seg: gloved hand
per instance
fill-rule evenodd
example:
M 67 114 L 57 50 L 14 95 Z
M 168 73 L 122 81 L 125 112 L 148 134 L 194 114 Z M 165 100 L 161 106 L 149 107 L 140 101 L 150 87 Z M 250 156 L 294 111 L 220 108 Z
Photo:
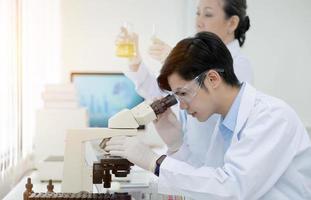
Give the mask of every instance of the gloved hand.
M 116 45 L 121 42 L 126 40 L 135 42 L 134 43 L 135 49 L 136 50 L 136 54 L 135 56 L 128 59 L 128 63 L 130 70 L 135 72 L 138 71 L 140 65 L 142 60 L 139 49 L 139 37 L 137 33 L 132 32 L 130 33 L 127 29 L 126 27 L 121 27 L 120 32 L 117 37 L 115 43 Z
M 119 156 L 124 158 L 144 169 L 151 171 L 153 173 L 155 169 L 156 164 L 156 160 L 161 156 L 158 155 L 150 149 L 147 145 L 143 143 L 135 136 L 115 136 L 110 139 L 106 144 L 105 150 L 111 153 L 110 154 L 110 155 L 115 156 Z
M 149 48 L 149 52 L 148 52 L 150 56 L 154 59 L 159 61 L 159 62 L 163 63 L 169 54 L 172 48 L 167 44 L 161 40 L 157 38 L 152 38 L 152 43 L 150 47 Z
M 169 155 L 178 151 L 183 142 L 182 127 L 176 116 L 172 111 L 170 108 L 163 113 L 157 116 L 159 118 L 153 122 L 155 127 L 155 128 L 160 136 L 167 146 L 168 150 L 167 154 Z

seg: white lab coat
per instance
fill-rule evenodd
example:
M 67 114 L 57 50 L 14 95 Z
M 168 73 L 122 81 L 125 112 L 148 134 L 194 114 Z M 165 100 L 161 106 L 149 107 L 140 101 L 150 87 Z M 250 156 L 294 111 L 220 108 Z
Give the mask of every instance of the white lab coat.
M 211 136 L 219 116 L 215 115 L 208 120 L 204 122 L 200 122 L 195 118 L 187 114 L 187 118 L 186 122 L 183 122 L 185 127 L 184 138 L 184 143 L 188 144 L 191 151 L 199 157 L 204 157 L 206 153 Z M 131 79 L 134 83 L 136 87 L 137 92 L 143 97 L 148 100 L 152 100 L 157 97 L 164 95 L 159 88 L 156 80 L 156 76 L 143 64 L 142 64 L 137 72 L 124 71 L 125 75 Z M 238 78 L 242 82 L 246 82 L 253 83 L 253 74 L 251 66 L 249 60 L 242 54 L 241 49 L 237 40 L 235 40 L 230 43 L 227 46 L 233 58 L 234 70 Z M 173 109 L 175 112 L 179 110 L 177 106 Z M 184 112 L 179 114 L 184 115 Z M 177 114 L 178 118 L 181 115 Z
M 160 193 L 175 194 L 181 194 L 196 199 L 205 199 L 212 200 L 217 199 L 260 200 L 294 200 L 311 199 L 311 143 L 307 132 L 295 112 L 285 103 L 278 99 L 259 92 L 249 84 L 246 83 L 242 96 L 235 129 L 233 135 L 231 144 L 225 154 L 224 152 L 223 139 L 216 126 L 205 158 L 198 158 L 194 164 L 191 152 L 185 143 L 177 153 L 173 155 L 176 158 L 168 157 L 162 162 L 160 169 L 160 173 L 158 185 Z

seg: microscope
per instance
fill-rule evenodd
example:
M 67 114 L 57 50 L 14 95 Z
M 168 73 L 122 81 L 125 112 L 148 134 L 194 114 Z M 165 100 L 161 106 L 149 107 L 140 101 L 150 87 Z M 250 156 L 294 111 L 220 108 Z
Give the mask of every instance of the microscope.
M 112 123 L 115 122 L 119 122 L 120 119 L 127 121 L 135 120 L 136 123 L 134 127 L 138 128 L 138 126 L 145 125 L 151 122 L 156 119 L 156 116 L 164 112 L 171 106 L 176 104 L 177 102 L 173 95 L 169 95 L 154 102 L 150 105 L 144 103 L 144 102 L 135 107 L 130 111 L 131 113 L 129 114 L 128 110 L 122 111 L 111 118 L 111 123 L 109 128 L 121 127 L 121 124 L 116 123 Z M 126 177 L 130 172 L 130 167 L 134 165 L 126 159 L 120 157 L 105 155 L 100 161 L 93 164 L 93 184 L 99 184 L 103 182 L 104 188 L 111 188 L 111 173 L 118 177 Z M 101 142 L 100 147 L 104 149 L 106 141 L 110 138 L 106 138 Z M 123 128 L 129 128 L 128 126 Z
M 72 130 L 68 130 L 66 137 L 62 188 L 62 192 L 77 192 L 84 191 L 93 192 L 93 184 L 103 184 L 104 188 L 111 188 L 112 174 L 113 174 L 117 177 L 126 177 L 130 172 L 131 167 L 133 164 L 126 159 L 120 157 L 116 157 L 108 155 L 102 155 L 99 162 L 93 163 L 93 167 L 91 170 L 87 165 L 85 151 L 86 147 L 85 142 L 92 140 L 104 139 L 101 145 L 102 149 L 105 144 L 105 140 L 118 135 L 134 136 L 138 135 L 138 127 L 146 125 L 156 119 L 158 115 L 165 112 L 170 107 L 176 104 L 177 101 L 173 95 L 168 95 L 161 99 L 157 100 L 150 104 L 145 101 L 130 110 L 126 109 L 123 110 L 111 117 L 108 122 L 108 128 L 92 128 Z

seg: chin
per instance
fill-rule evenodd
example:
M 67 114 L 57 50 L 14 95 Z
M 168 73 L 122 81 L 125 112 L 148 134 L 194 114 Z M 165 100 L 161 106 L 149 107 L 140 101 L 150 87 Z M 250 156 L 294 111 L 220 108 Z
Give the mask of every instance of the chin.
M 199 116 L 196 116 L 196 119 L 200 122 L 204 122 L 205 120 L 205 119 Z
M 196 116 L 196 117 L 199 122 L 204 122 L 208 120 L 211 115 L 207 116 Z

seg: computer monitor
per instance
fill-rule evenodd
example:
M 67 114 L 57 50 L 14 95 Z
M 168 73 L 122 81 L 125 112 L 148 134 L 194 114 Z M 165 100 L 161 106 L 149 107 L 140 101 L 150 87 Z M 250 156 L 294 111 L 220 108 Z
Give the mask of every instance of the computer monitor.
M 82 107 L 86 107 L 88 111 L 89 115 L 89 123 L 90 127 L 108 127 L 108 119 L 116 113 L 125 108 L 131 109 L 143 101 L 144 99 L 140 96 L 136 92 L 134 84 L 122 73 L 75 73 L 71 73 L 71 80 L 74 84 L 77 90 L 79 99 L 79 103 Z

